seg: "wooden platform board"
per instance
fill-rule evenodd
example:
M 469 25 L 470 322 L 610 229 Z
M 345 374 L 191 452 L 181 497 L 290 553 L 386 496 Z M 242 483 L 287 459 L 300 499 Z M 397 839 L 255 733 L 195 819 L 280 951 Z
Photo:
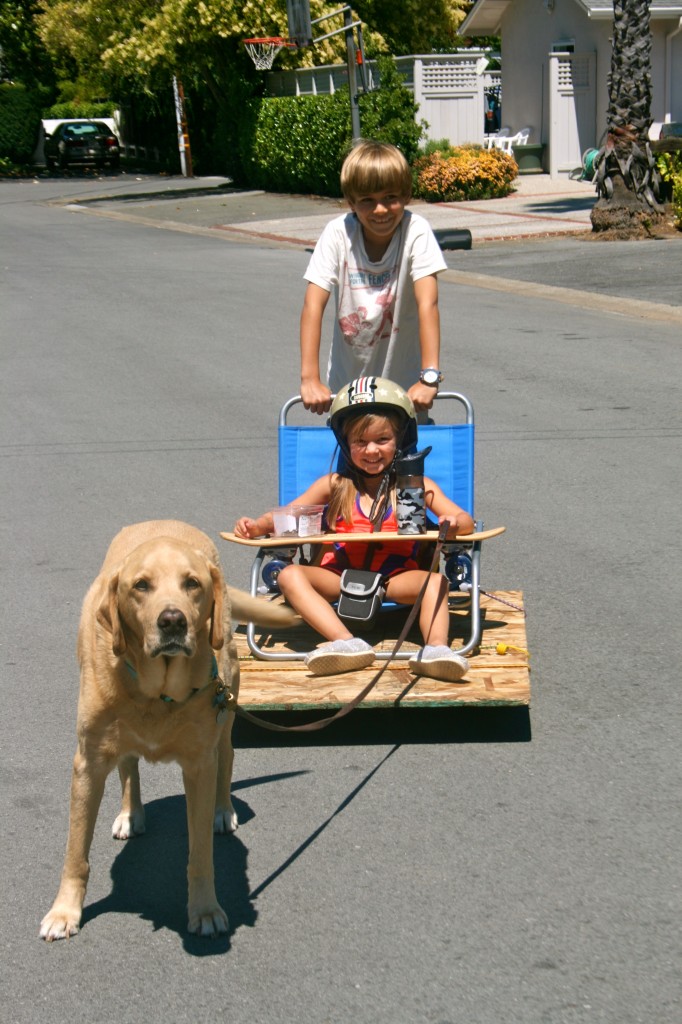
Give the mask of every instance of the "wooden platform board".
M 527 650 L 522 591 L 497 591 L 491 596 L 481 596 L 483 631 L 479 650 L 469 657 L 471 668 L 461 683 L 451 684 L 414 676 L 406 661 L 392 661 L 360 708 L 459 706 L 528 706 L 530 702 L 530 672 L 528 655 L 512 649 L 502 655 L 495 650 L 499 643 Z M 359 693 L 384 663 L 378 660 L 369 669 L 325 677 L 312 676 L 301 661 L 273 662 L 256 659 L 248 650 L 244 627 L 238 627 L 236 635 L 240 658 L 241 678 L 239 704 L 251 711 L 323 710 L 341 707 Z M 264 649 L 308 651 L 319 642 L 319 637 L 303 625 L 296 629 L 269 634 L 257 633 L 257 641 Z M 381 613 L 372 632 L 363 631 L 363 636 L 378 650 L 392 651 L 406 614 L 404 610 Z M 451 610 L 450 641 L 455 650 L 468 624 L 467 597 L 463 594 Z M 403 649 L 416 650 L 421 646 L 419 631 L 413 627 Z M 497 600 L 497 596 L 518 607 L 513 608 Z

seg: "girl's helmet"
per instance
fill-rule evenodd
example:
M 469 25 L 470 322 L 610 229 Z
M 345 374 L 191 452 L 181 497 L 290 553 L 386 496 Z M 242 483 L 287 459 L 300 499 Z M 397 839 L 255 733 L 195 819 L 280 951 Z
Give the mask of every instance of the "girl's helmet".
M 417 422 L 413 403 L 403 388 L 388 379 L 370 376 L 358 378 L 341 388 L 335 397 L 330 410 L 330 426 L 344 454 L 348 455 L 345 433 L 345 426 L 349 418 L 374 413 L 379 415 L 390 414 L 398 414 L 404 428 L 398 439 L 397 447 L 405 455 L 417 446 Z

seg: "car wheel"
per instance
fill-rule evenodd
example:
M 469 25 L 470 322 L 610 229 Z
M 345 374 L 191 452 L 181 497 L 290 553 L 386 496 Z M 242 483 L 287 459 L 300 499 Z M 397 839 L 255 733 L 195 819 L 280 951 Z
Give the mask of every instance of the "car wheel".
M 60 153 L 58 160 L 59 165 L 60 169 L 65 170 L 68 168 L 68 156 L 64 153 Z
M 46 156 L 45 161 L 46 167 L 48 171 L 53 171 L 56 165 L 55 160 L 51 157 Z
M 119 169 L 120 167 L 120 157 L 115 157 L 110 160 L 110 167 L 115 170 Z

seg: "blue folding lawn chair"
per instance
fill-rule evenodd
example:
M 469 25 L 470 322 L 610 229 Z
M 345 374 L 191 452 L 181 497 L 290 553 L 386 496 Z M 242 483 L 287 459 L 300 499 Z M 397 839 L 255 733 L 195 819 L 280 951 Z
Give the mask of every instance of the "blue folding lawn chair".
M 455 423 L 429 423 L 418 427 L 418 447 L 432 446 L 426 462 L 426 474 L 440 485 L 445 494 L 474 517 L 474 414 L 472 404 L 466 396 L 455 392 L 442 392 L 437 395 L 438 407 L 448 402 L 455 406 L 464 421 Z M 278 430 L 279 456 L 279 506 L 288 506 L 316 479 L 333 469 L 338 444 L 332 431 L 327 425 L 295 425 L 287 421 L 291 410 L 303 402 L 299 395 L 288 400 L 281 409 Z M 468 593 L 470 627 L 458 652 L 465 655 L 477 649 L 481 635 L 481 614 L 479 598 L 480 563 L 482 539 L 473 535 L 471 540 L 448 542 L 444 548 L 445 572 L 451 582 L 452 600 L 461 606 L 464 592 Z M 290 546 L 287 537 L 265 539 L 258 549 L 251 569 L 250 590 L 252 595 L 278 592 L 277 577 L 283 566 L 305 553 L 304 547 L 309 541 Z M 271 661 L 303 661 L 308 652 L 259 643 L 254 623 L 248 623 L 246 633 L 248 648 L 256 658 Z M 393 657 L 390 651 L 377 651 L 377 660 L 408 660 L 414 651 L 400 650 Z M 427 534 L 424 542 L 434 544 L 435 528 Z M 482 530 L 482 523 L 476 521 L 476 534 Z M 385 601 L 384 609 L 398 607 Z M 222 534 L 227 539 L 236 540 L 233 534 Z

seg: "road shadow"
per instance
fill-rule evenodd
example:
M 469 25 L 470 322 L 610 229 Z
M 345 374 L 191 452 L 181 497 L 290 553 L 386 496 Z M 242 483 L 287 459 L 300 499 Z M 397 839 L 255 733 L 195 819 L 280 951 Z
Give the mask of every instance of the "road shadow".
M 147 833 L 121 844 L 112 844 L 117 854 L 111 868 L 112 889 L 107 897 L 85 906 L 82 919 L 82 928 L 102 914 L 131 914 L 152 924 L 154 931 L 165 929 L 176 932 L 190 955 L 201 957 L 220 955 L 230 951 L 233 934 L 241 927 L 254 927 L 257 919 L 247 872 L 248 851 L 237 835 L 214 835 L 214 856 L 216 891 L 219 903 L 228 915 L 229 932 L 212 940 L 187 933 L 187 874 L 188 840 L 185 795 L 175 795 L 145 804 Z M 232 793 L 304 773 L 296 771 L 237 781 Z M 240 825 L 254 817 L 253 812 L 247 803 L 233 795 L 233 801 Z
M 448 707 L 409 709 L 402 708 L 358 709 L 319 731 L 310 733 L 288 732 L 273 732 L 238 717 L 233 730 L 234 748 L 249 748 L 307 746 L 399 745 L 418 744 L 528 742 L 532 739 L 528 706 L 510 707 L 488 707 L 482 708 L 454 708 Z M 330 716 L 333 711 L 293 711 L 289 712 L 254 712 L 258 718 L 283 726 L 300 725 Z
M 537 215 L 554 215 L 567 214 L 572 212 L 587 211 L 592 209 L 596 201 L 596 196 L 584 195 L 586 196 L 558 198 L 553 200 L 545 200 L 529 203 L 527 212 Z

